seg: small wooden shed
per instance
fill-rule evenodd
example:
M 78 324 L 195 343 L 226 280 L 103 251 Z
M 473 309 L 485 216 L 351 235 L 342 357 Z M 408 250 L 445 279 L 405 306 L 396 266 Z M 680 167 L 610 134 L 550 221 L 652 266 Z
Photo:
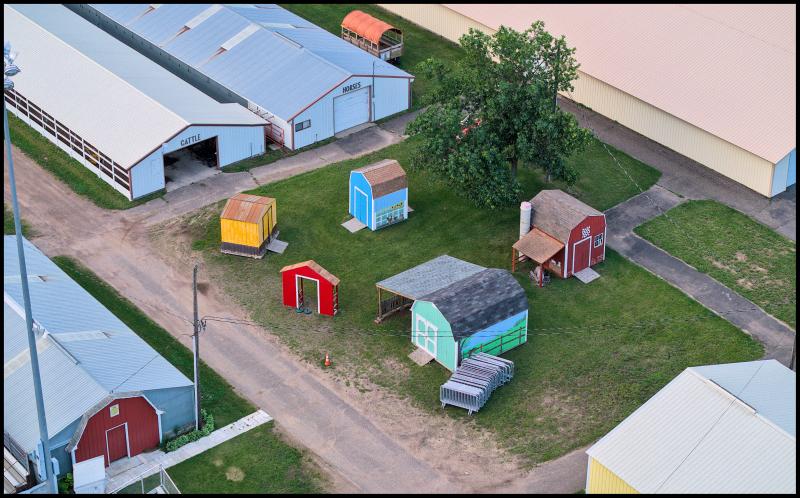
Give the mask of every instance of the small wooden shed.
M 281 269 L 283 293 L 283 305 L 295 308 L 302 308 L 306 303 L 306 297 L 303 284 L 304 280 L 315 281 L 317 292 L 317 310 L 318 314 L 333 316 L 337 313 L 339 308 L 338 295 L 338 287 L 340 280 L 314 261 L 310 260 L 287 266 Z
M 437 362 L 454 372 L 463 360 L 476 352 L 498 355 L 527 341 L 528 300 L 524 290 L 513 276 L 507 270 L 488 268 L 469 276 L 416 300 L 411 308 L 412 314 L 411 342 L 432 356 Z
M 262 258 L 267 250 L 267 246 L 276 233 L 277 218 L 276 199 L 268 197 L 239 193 L 228 200 L 220 217 L 221 231 L 221 251 L 224 253 L 258 258 Z
M 530 228 L 512 247 L 512 271 L 516 270 L 516 264 L 529 258 L 558 277 L 566 278 L 604 260 L 605 254 L 606 224 L 605 214 L 597 210 L 560 190 L 543 190 L 531 200 Z
M 341 35 L 344 40 L 360 48 L 385 61 L 395 60 L 402 55 L 403 47 L 403 34 L 401 30 L 360 10 L 353 10 L 343 20 L 341 24 Z
M 402 221 L 408 218 L 408 185 L 405 171 L 397 161 L 392 159 L 386 159 L 370 165 L 360 168 L 351 171 L 349 183 L 349 213 L 373 231 Z

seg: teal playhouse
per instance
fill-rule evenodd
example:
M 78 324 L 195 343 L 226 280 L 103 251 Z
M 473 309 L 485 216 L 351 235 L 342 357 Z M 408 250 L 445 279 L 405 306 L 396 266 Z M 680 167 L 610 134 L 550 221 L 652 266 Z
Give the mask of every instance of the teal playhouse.
M 482 267 L 447 255 L 443 255 L 377 283 L 379 304 L 378 321 L 403 308 L 411 308 L 411 342 L 450 371 L 455 371 L 463 360 L 478 352 L 498 355 L 527 342 L 528 301 L 525 291 L 509 271 Z
M 408 218 L 408 187 L 405 171 L 396 160 L 388 159 L 351 171 L 349 182 L 349 213 L 355 218 L 373 231 L 403 221 Z

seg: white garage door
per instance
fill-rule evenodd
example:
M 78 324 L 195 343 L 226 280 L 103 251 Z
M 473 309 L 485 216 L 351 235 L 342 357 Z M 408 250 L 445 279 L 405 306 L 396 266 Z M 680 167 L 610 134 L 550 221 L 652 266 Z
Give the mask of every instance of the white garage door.
M 335 133 L 342 131 L 369 121 L 369 92 L 370 86 L 347 94 L 334 98 L 334 123 Z

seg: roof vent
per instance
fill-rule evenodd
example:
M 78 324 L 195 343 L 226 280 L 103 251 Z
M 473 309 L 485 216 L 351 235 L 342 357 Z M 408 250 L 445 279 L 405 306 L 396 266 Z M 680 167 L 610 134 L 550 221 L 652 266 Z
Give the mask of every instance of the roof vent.
M 63 343 L 81 341 L 109 339 L 111 335 L 109 332 L 95 330 L 93 331 L 82 331 L 56 334 L 57 340 Z
M 251 23 L 241 31 L 225 42 L 221 46 L 222 49 L 227 51 L 231 49 L 235 46 L 240 43 L 259 30 L 259 25 Z

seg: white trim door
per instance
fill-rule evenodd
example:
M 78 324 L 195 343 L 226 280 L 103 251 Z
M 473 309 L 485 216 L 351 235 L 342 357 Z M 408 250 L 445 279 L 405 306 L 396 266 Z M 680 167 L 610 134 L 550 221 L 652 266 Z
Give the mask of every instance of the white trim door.
M 581 270 L 576 270 L 575 263 L 575 257 L 577 254 L 577 246 L 582 243 L 587 243 L 588 247 L 588 258 L 585 267 L 580 269 L 588 268 L 591 264 L 591 256 L 592 248 L 591 235 L 585 238 L 578 241 L 573 244 L 573 254 L 571 272 L 573 274 Z
M 299 295 L 300 291 L 300 279 L 304 279 L 316 282 L 316 298 L 318 306 L 317 313 L 320 314 L 320 289 L 319 287 L 320 283 L 318 279 L 316 279 L 299 275 L 296 275 L 296 308 L 300 307 Z M 305 298 L 305 291 L 304 296 Z
M 416 332 L 415 337 L 416 341 L 415 344 L 436 358 L 437 348 L 437 338 L 438 328 L 417 313 L 415 323 L 415 328 Z
M 338 133 L 361 124 L 368 122 L 370 117 L 370 87 L 367 86 L 356 91 L 349 92 L 343 95 L 338 96 L 333 99 L 334 117 L 334 133 Z
M 354 188 L 356 192 L 354 203 L 354 217 L 368 226 L 372 226 L 369 217 L 369 196 L 364 192 L 356 186 Z M 359 219 L 359 205 L 363 205 L 364 207 L 364 219 L 362 220 Z M 359 202 L 360 197 L 363 196 L 363 201 Z
M 110 465 L 114 460 L 112 461 L 109 447 L 108 438 L 108 433 L 121 427 L 123 427 L 125 432 L 126 452 L 126 457 L 130 459 L 130 448 L 128 431 L 127 422 L 124 423 L 106 430 L 105 432 L 106 446 L 106 454 L 109 464 Z

